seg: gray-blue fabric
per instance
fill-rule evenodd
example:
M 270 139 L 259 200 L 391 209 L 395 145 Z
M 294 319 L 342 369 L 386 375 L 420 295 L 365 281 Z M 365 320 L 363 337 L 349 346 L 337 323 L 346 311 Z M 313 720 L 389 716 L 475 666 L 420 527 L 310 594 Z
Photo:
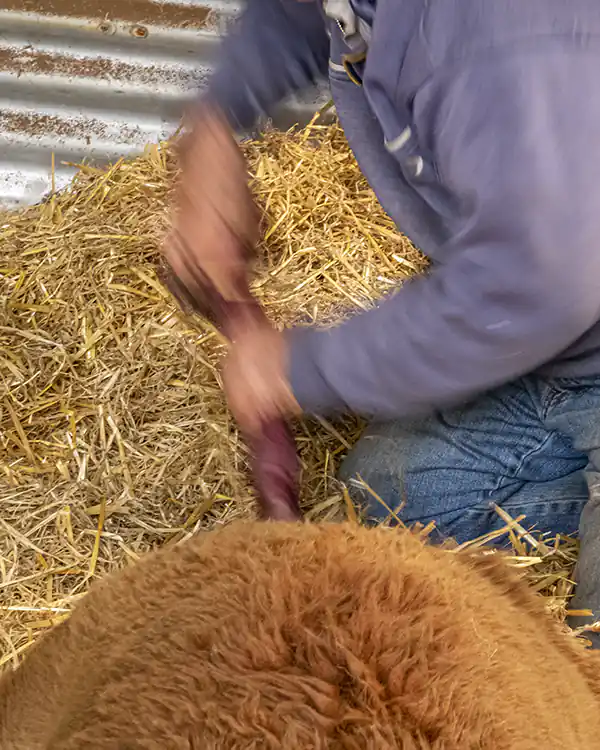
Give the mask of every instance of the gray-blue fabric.
M 329 75 L 336 108 L 357 161 L 382 204 L 397 224 L 433 261 L 430 272 L 407 283 L 377 307 L 328 330 L 298 329 L 291 334 L 291 383 L 297 399 L 306 412 L 324 414 L 348 410 L 383 419 L 412 415 L 459 403 L 532 371 L 565 378 L 600 374 L 600 1 L 584 0 L 354 0 L 354 11 L 372 25 L 367 58 L 360 71 L 362 87 L 352 82 L 339 66 L 348 50 L 339 26 L 324 16 L 320 3 L 291 0 L 249 0 L 247 8 L 223 46 L 221 62 L 207 94 L 227 112 L 234 128 L 245 129 L 287 95 Z

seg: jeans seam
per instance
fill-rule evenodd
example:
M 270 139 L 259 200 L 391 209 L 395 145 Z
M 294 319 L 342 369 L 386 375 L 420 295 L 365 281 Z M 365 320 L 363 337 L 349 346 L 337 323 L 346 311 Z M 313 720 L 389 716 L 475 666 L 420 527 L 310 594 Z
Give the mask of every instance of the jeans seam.
M 510 477 L 504 476 L 500 476 L 493 490 L 488 490 L 488 496 L 491 500 L 491 494 L 501 489 L 507 478 L 515 480 L 520 480 L 518 475 L 527 459 L 540 451 L 549 441 L 555 437 L 557 433 L 554 431 L 549 431 L 542 441 L 536 446 L 525 453 L 524 453 L 514 471 Z
M 548 399 L 542 408 L 542 419 L 545 423 L 547 419 L 550 411 L 564 403 L 569 394 L 568 390 L 554 386 L 551 386 L 553 391 L 552 395 Z

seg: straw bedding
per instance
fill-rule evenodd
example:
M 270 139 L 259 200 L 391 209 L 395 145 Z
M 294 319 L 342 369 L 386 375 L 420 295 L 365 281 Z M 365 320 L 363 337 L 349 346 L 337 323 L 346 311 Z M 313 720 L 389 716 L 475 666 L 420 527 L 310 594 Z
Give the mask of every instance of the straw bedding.
M 101 170 L 83 165 L 70 188 L 41 205 L 0 218 L 0 665 L 15 664 L 40 632 L 67 615 L 94 577 L 133 560 L 152 546 L 175 543 L 186 536 L 253 513 L 252 496 L 245 474 L 246 454 L 225 406 L 218 379 L 218 363 L 224 346 L 210 326 L 179 313 L 153 271 L 165 227 L 175 168 L 168 145 L 149 146 L 142 157 Z M 397 231 L 360 174 L 338 127 L 313 125 L 306 131 L 267 134 L 261 141 L 245 144 L 257 199 L 264 212 L 264 234 L 253 290 L 277 324 L 326 322 L 368 304 L 426 265 L 420 253 Z M 297 428 L 303 466 L 303 506 L 310 519 L 331 519 L 356 515 L 333 477 L 340 458 L 357 435 L 361 425 L 351 419 L 344 424 L 306 423 Z M 509 518 L 516 565 L 527 566 L 532 582 L 559 614 L 563 611 L 577 545 L 565 539 L 540 545 Z

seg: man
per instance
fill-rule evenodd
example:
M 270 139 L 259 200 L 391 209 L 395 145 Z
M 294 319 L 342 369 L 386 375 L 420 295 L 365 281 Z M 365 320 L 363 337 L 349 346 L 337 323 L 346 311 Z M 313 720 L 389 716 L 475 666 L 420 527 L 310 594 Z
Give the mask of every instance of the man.
M 600 161 L 600 4 L 592 0 L 432 0 L 327 0 L 252 0 L 225 44 L 222 63 L 214 77 L 191 141 L 197 153 L 209 152 L 216 166 L 210 173 L 190 156 L 184 165 L 183 192 L 189 197 L 179 220 L 189 251 L 173 243 L 166 252 L 184 279 L 200 266 L 225 293 L 234 254 L 222 249 L 223 237 L 254 237 L 244 172 L 229 132 L 245 129 L 285 96 L 328 74 L 339 117 L 361 168 L 387 212 L 432 261 L 431 273 L 407 283 L 393 298 L 331 330 L 250 331 L 234 343 L 224 373 L 228 400 L 242 426 L 252 431 L 261 419 L 278 414 L 358 412 L 373 422 L 346 461 L 341 476 L 350 482 L 358 475 L 393 508 L 405 501 L 400 515 L 407 522 L 435 520 L 440 533 L 463 540 L 483 534 L 499 523 L 491 503 L 498 503 L 514 516 L 522 513 L 542 531 L 572 533 L 579 527 L 582 544 L 577 607 L 589 606 L 600 617 L 600 187 L 597 175 Z M 380 504 L 371 502 L 367 512 L 376 520 L 388 514 Z

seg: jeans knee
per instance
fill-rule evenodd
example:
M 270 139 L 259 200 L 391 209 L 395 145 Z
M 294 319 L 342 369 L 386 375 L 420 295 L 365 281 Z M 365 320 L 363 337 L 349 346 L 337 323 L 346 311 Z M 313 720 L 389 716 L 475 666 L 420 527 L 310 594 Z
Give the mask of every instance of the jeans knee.
M 382 522 L 395 513 L 398 508 L 402 506 L 405 493 L 404 488 L 404 480 L 402 474 L 393 474 L 384 470 L 379 470 L 373 466 L 362 466 L 344 462 L 340 471 L 340 478 L 344 483 L 354 504 L 365 516 L 365 520 L 373 522 Z
M 411 474 L 409 446 L 396 437 L 392 438 L 383 430 L 370 429 L 361 438 L 342 463 L 339 473 L 340 480 L 344 482 L 354 503 L 365 512 L 367 519 L 376 522 L 380 522 L 388 518 L 404 501 L 406 493 L 406 484 Z

